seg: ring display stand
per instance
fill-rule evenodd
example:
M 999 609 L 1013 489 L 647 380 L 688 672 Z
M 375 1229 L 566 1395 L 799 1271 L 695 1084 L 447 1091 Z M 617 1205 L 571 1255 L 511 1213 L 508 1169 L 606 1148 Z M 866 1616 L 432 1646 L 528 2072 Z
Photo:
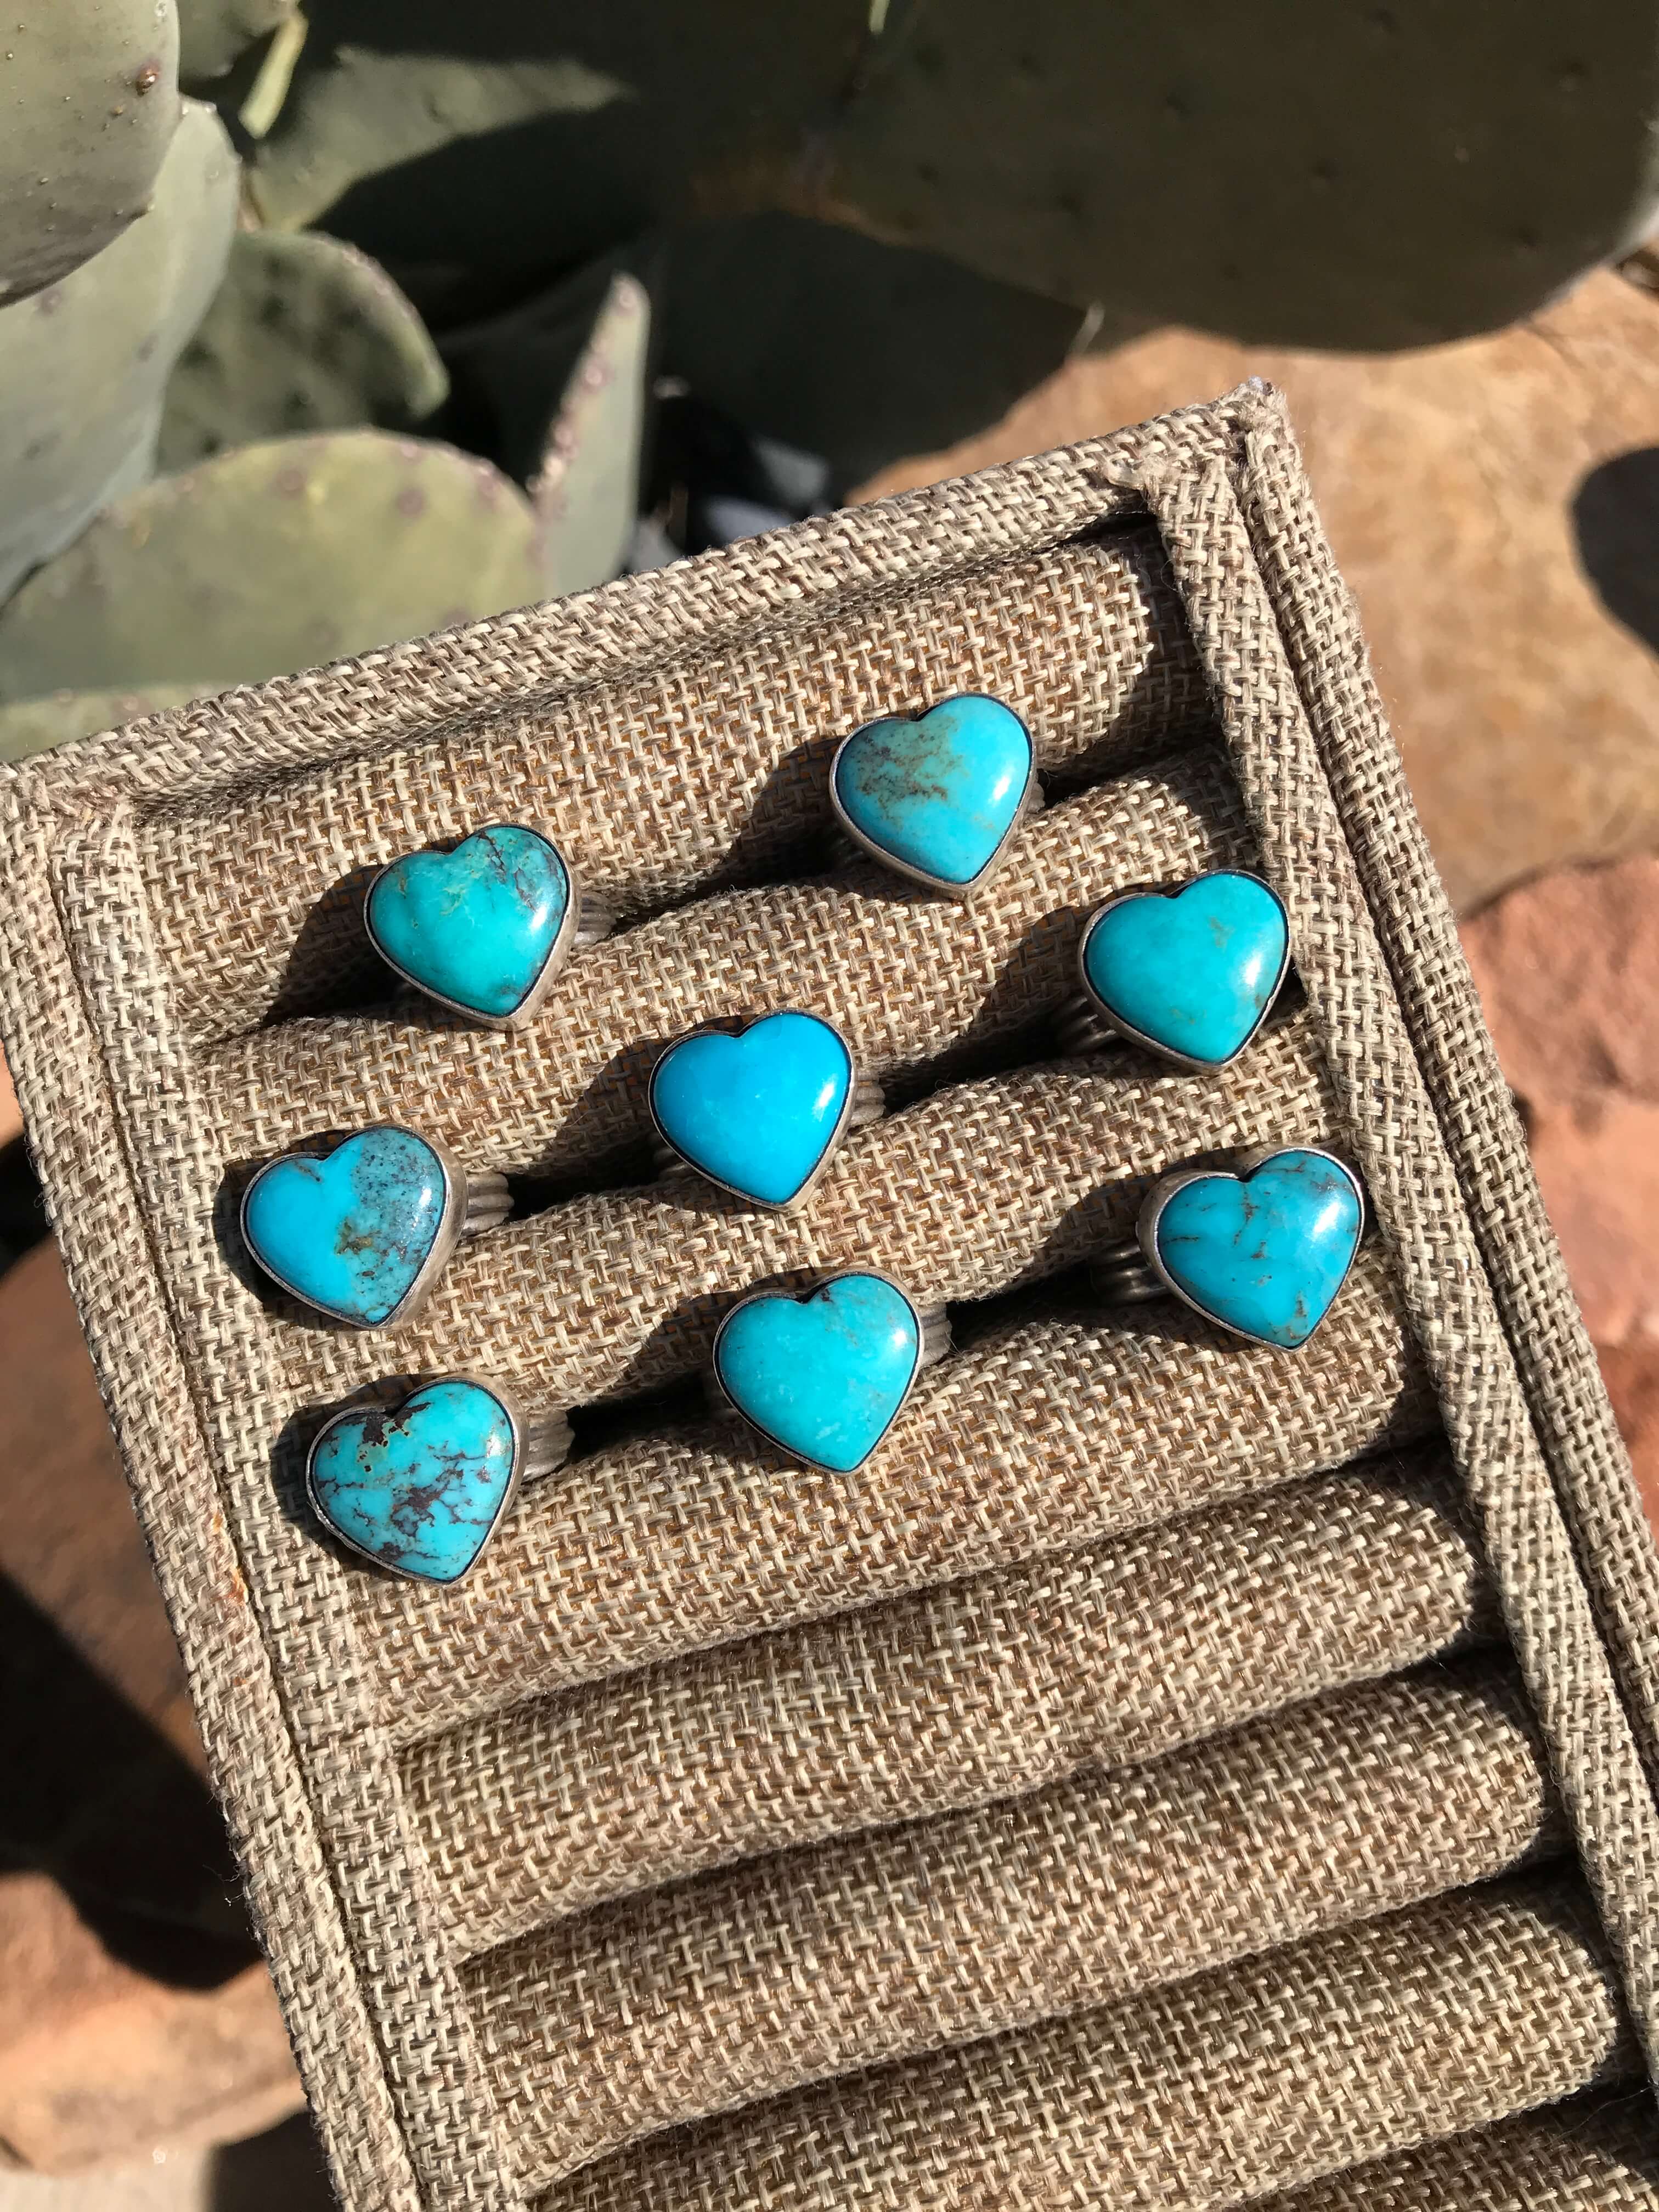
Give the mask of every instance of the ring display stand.
M 1279 400 L 1252 386 L 1205 408 L 426 641 L 197 704 L 0 774 L 0 1029 L 320 2130 L 348 2212 L 921 2212 L 949 2203 L 1019 2208 L 1659 2205 L 1651 2103 L 1659 1824 L 1659 1565 Z M 410 1122 L 533 1197 L 464 1249 L 395 1344 L 315 1327 L 269 1303 L 225 1242 L 239 1176 L 306 1138 L 386 1119 Z M 452 1590 L 386 1578 L 321 1537 L 302 1495 L 308 1437 L 392 1365 L 402 1375 L 484 1370 L 541 1407 L 604 1407 L 570 1464 L 526 1483 L 472 1577 Z M 1160 1173 L 1194 1158 L 1263 1143 L 1328 1146 L 1360 1169 L 1377 1226 L 1316 1338 L 1293 1356 L 1241 1344 L 1174 1305 L 1103 1307 L 1085 1279 Z M 1115 890 L 1232 866 L 1260 872 L 1286 903 L 1302 1001 L 1228 1069 L 1188 1076 L 1135 1052 L 1010 1066 L 1071 994 L 1081 919 Z M 627 929 L 574 955 L 537 1020 L 514 1035 L 477 1030 L 394 999 L 361 933 L 362 884 L 392 854 L 508 819 L 545 821 Z M 957 1349 L 922 1376 L 878 1454 L 851 1476 L 809 1475 L 699 1411 L 687 1382 L 737 1294 L 853 1263 L 955 1309 Z M 804 997 L 898 1103 L 848 1139 L 798 1213 L 762 1215 L 690 1177 L 649 1182 L 644 1082 L 667 1039 Z M 1028 722 L 1048 796 L 969 910 L 852 856 L 817 872 L 834 744 L 859 723 L 967 690 L 994 693 Z

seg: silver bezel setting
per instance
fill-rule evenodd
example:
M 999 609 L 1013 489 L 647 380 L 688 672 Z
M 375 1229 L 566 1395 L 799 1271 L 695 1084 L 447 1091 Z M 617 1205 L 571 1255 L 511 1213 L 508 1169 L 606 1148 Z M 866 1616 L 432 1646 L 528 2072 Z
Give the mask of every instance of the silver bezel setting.
M 1142 1202 L 1134 1234 L 1145 1260 L 1165 1291 L 1210 1323 L 1244 1340 L 1280 1353 L 1303 1350 L 1322 1325 L 1352 1270 L 1365 1230 L 1368 1215 L 1365 1192 L 1357 1172 L 1345 1161 L 1320 1146 L 1310 1144 L 1279 1144 L 1243 1148 L 1227 1164 L 1180 1170 L 1159 1179 Z M 1167 1272 L 1158 1248 L 1158 1229 L 1164 1209 L 1177 1192 L 1197 1182 L 1221 1179 L 1246 1183 L 1261 1167 L 1291 1152 L 1308 1154 L 1322 1160 L 1339 1171 L 1352 1188 L 1358 1209 L 1358 1221 L 1353 1251 L 1331 1294 L 1326 1310 L 1298 1346 L 1286 1346 L 1222 1318 L 1188 1294 Z
M 438 992 L 407 970 L 389 953 L 374 930 L 372 917 L 373 898 L 382 879 L 411 854 L 398 854 L 375 872 L 364 891 L 362 910 L 365 932 L 374 951 L 386 967 L 422 996 L 477 1025 L 508 1032 L 525 1027 L 536 1017 L 573 950 L 580 927 L 584 893 L 577 871 L 556 840 L 536 823 L 498 821 L 483 823 L 446 849 L 454 851 L 474 837 L 507 828 L 534 836 L 550 849 L 566 874 L 567 902 L 560 924 L 537 977 L 518 1006 L 505 1016 L 490 1015 Z
M 1078 944 L 1074 963 L 1081 994 L 1097 1018 L 1116 1036 L 1188 1072 L 1216 1073 L 1235 1062 L 1254 1042 L 1271 1013 L 1291 964 L 1289 915 L 1274 887 L 1248 869 L 1210 869 L 1176 885 L 1140 884 L 1119 891 L 1094 908 L 1087 917 Z M 1219 876 L 1241 877 L 1256 884 L 1273 901 L 1286 926 L 1285 949 L 1271 989 L 1254 1024 L 1233 1051 L 1222 1060 L 1199 1060 L 1182 1054 L 1145 1033 L 1115 1012 L 1098 994 L 1088 977 L 1085 963 L 1087 948 L 1093 932 L 1111 911 L 1127 902 L 1149 896 L 1174 900 L 1194 885 Z
M 844 1476 L 866 1465 L 885 1442 L 911 1395 L 920 1373 L 949 1350 L 949 1328 L 941 1309 L 937 1314 L 921 1307 L 902 1285 L 879 1269 L 853 1267 L 829 1271 L 798 1293 L 779 1289 L 757 1289 L 738 1300 L 722 1317 L 711 1345 L 708 1376 L 720 1404 L 786 1457 L 825 1474 Z M 857 1277 L 883 1282 L 902 1299 L 916 1323 L 916 1352 L 908 1378 L 880 1436 L 852 1469 L 836 1468 L 815 1460 L 769 1431 L 740 1407 L 726 1389 L 720 1370 L 721 1346 L 727 1330 L 737 1315 L 750 1306 L 783 1298 L 805 1305 L 836 1283 Z
M 838 777 L 841 761 L 848 748 L 877 723 L 897 720 L 917 723 L 936 709 L 962 699 L 987 697 L 990 695 L 963 692 L 947 695 L 921 713 L 885 714 L 872 717 L 842 738 L 830 760 L 828 797 L 838 826 L 857 848 L 894 872 L 931 890 L 964 902 L 975 895 L 992 878 L 1006 857 L 1012 841 L 1025 819 L 1041 806 L 1043 794 L 1036 776 L 1035 744 L 1024 719 L 998 700 L 1019 724 L 1027 744 L 1027 770 L 1020 798 L 1000 840 L 974 877 L 963 883 L 937 877 L 900 860 L 865 835 L 845 811 L 839 797 Z
M 516 1395 L 496 1381 L 467 1370 L 428 1376 L 417 1381 L 395 1405 L 379 1409 L 360 1404 L 343 1407 L 330 1416 L 313 1437 L 307 1455 L 304 1487 L 310 1510 L 331 1538 L 345 1550 L 394 1577 L 434 1588 L 456 1588 L 474 1571 L 516 1499 L 526 1469 L 526 1440 L 532 1431 Z M 507 1417 L 512 1434 L 512 1471 L 495 1513 L 471 1561 L 460 1575 L 444 1580 L 402 1567 L 360 1545 L 334 1522 L 318 1498 L 314 1479 L 317 1455 L 326 1437 L 345 1422 L 362 1419 L 367 1413 L 380 1410 L 393 1418 L 424 1391 L 449 1383 L 463 1383 L 479 1389 L 495 1400 Z M 556 1459 L 538 1472 L 550 1472 Z
M 443 1142 L 398 1121 L 373 1123 L 340 1136 L 324 1146 L 300 1145 L 262 1165 L 243 1191 L 238 1211 L 239 1231 L 243 1249 L 265 1277 L 289 1297 L 331 1321 L 365 1334 L 393 1329 L 417 1310 L 462 1238 L 467 1206 L 467 1173 Z M 261 1256 L 248 1233 L 247 1210 L 254 1191 L 265 1175 L 295 1159 L 324 1162 L 356 1138 L 386 1130 L 399 1132 L 425 1146 L 436 1158 L 444 1180 L 444 1200 L 438 1231 L 424 1261 L 398 1305 L 384 1318 L 369 1322 L 318 1302 L 282 1275 Z
M 750 1018 L 703 1022 L 672 1041 L 654 1061 L 647 1086 L 647 1109 L 655 1141 L 663 1150 L 710 1185 L 758 1209 L 781 1214 L 795 1211 L 805 1202 L 827 1169 L 848 1130 L 859 1101 L 861 1078 L 851 1046 L 837 1024 L 806 1008 L 787 1005 Z M 817 1022 L 833 1034 L 846 1059 L 848 1078 L 846 1092 L 836 1122 L 815 1167 L 793 1196 L 783 1201 L 766 1200 L 716 1176 L 683 1153 L 669 1136 L 656 1113 L 656 1079 L 666 1061 L 680 1047 L 702 1036 L 718 1035 L 740 1038 L 762 1022 L 784 1012 L 798 1014 Z

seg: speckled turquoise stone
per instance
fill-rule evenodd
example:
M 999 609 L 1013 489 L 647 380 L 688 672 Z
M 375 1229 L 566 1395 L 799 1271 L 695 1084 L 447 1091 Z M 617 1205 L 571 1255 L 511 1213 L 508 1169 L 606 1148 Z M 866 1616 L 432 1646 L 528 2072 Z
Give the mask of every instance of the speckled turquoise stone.
M 252 1256 L 283 1287 L 325 1313 L 360 1327 L 377 1327 L 388 1319 L 407 1294 L 432 1250 L 442 1224 L 447 1188 L 443 1166 L 433 1147 L 408 1130 L 387 1126 L 363 1131 L 324 1158 L 291 1156 L 261 1169 L 247 1189 L 242 1208 L 243 1237 Z
M 477 831 L 449 853 L 423 852 L 405 856 L 383 872 L 372 888 L 365 912 L 368 933 L 380 955 L 408 979 L 440 999 L 490 1020 L 509 1018 L 533 991 L 551 955 L 569 902 L 569 879 L 563 861 L 549 840 L 520 825 L 496 825 Z
M 352 1548 L 404 1574 L 441 1583 L 454 1582 L 474 1563 L 493 1528 L 515 1471 L 513 1427 L 507 1411 L 489 1391 L 470 1381 L 451 1379 L 430 1384 L 413 1394 L 396 1413 L 367 1409 L 337 1417 L 319 1436 L 311 1455 L 307 1484 L 320 1517 Z
M 881 1442 L 904 1400 L 919 1364 L 921 1346 L 916 1315 L 902 1295 L 880 1277 L 854 1272 L 836 1276 L 804 1301 L 780 1293 L 757 1297 L 732 1310 L 717 1335 L 713 1359 L 719 1382 L 738 1411 L 787 1453 L 830 1471 L 848 1472 L 860 1465 Z
M 1229 1328 L 1273 1346 L 1293 1349 L 1305 1341 L 1326 1314 L 1353 1260 L 1363 1224 L 1363 1204 L 1353 1180 L 1328 1158 L 1309 1151 L 1286 1150 L 1272 1157 L 1245 1179 L 1218 1172 L 1200 1176 L 1174 1193 L 1161 1211 L 1155 1231 L 1157 1255 L 1170 1279 L 1199 1310 Z
M 833 769 L 836 799 L 846 817 L 874 848 L 932 882 L 951 888 L 969 885 L 995 855 L 1015 818 L 1032 770 L 1034 750 L 1023 721 L 1000 701 L 978 694 L 948 699 L 917 719 L 887 717 L 858 729 L 841 749 Z
M 761 1018 L 738 1036 L 708 1031 L 683 1039 L 666 1051 L 653 1072 L 651 1108 L 662 1135 L 684 1158 L 715 1181 L 763 1205 L 786 1206 L 799 1193 L 820 1164 L 836 1131 L 852 1086 L 852 1065 L 847 1047 L 833 1026 L 810 1014 L 787 1009 Z
M 1085 981 L 1103 1006 L 1121 1025 L 1157 1047 L 1204 1066 L 1221 1066 L 1240 1052 L 1256 1031 L 1270 1005 L 1285 965 L 1288 935 L 1284 908 L 1269 888 L 1248 873 L 1221 872 L 1202 876 L 1175 895 L 1140 894 L 1115 901 L 1091 922 L 1083 943 L 1082 963 Z

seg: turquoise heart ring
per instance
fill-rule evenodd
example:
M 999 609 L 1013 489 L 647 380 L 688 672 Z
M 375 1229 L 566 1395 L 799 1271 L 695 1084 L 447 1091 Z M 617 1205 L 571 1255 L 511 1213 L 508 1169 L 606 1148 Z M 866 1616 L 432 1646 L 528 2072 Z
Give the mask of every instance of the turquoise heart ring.
M 1140 1209 L 1135 1236 L 1107 1249 L 1093 1266 L 1094 1286 L 1103 1298 L 1121 1302 L 1171 1293 L 1207 1319 L 1256 1344 L 1291 1350 L 1306 1342 L 1324 1318 L 1353 1264 L 1364 1221 L 1364 1196 L 1358 1177 L 1346 1164 L 1322 1149 L 1256 1148 L 1239 1155 L 1228 1169 L 1179 1170 L 1155 1184 Z
M 480 829 L 448 850 L 427 850 L 403 855 L 381 868 L 369 884 L 364 904 L 365 927 L 377 954 L 398 976 L 439 1004 L 483 1024 L 511 1030 L 534 1018 L 570 951 L 606 935 L 615 922 L 611 913 L 581 893 L 574 871 L 551 837 L 526 824 L 496 823 Z
M 912 881 L 959 898 L 969 898 L 991 878 L 1023 816 L 1042 803 L 1031 738 L 1023 720 L 1001 702 L 984 695 L 963 694 L 945 699 L 919 716 L 889 715 L 863 725 L 842 741 L 830 763 L 830 792 L 836 818 L 856 845 Z
M 1133 890 L 1118 894 L 1094 910 L 1085 924 L 1079 949 L 1079 992 L 1060 1012 L 1060 1037 L 1066 1052 L 1084 1055 L 1100 1052 L 1121 1038 L 1149 1049 L 1182 1067 L 1200 1072 L 1224 1066 L 1242 1053 L 1261 1029 L 1290 965 L 1289 925 L 1283 903 L 1267 884 L 1243 871 L 1222 871 L 1202 875 L 1174 890 Z
M 712 1352 L 711 1395 L 787 1455 L 825 1473 L 849 1474 L 870 1457 L 890 1431 L 922 1368 L 944 1357 L 950 1347 L 950 1326 L 943 1309 L 923 1310 L 890 1278 L 867 1270 L 851 1270 L 830 1275 L 804 1294 L 769 1290 L 747 1296 L 728 1311 L 716 1333 Z
M 758 1206 L 781 1211 L 799 1206 L 809 1194 L 847 1129 L 879 1119 L 884 1103 L 878 1086 L 860 1079 L 850 1047 L 835 1025 L 810 1012 L 787 1007 L 744 1024 L 703 1025 L 676 1041 L 657 1060 L 647 1096 L 661 1164 L 687 1164 L 721 1188 Z
M 459 1243 L 503 1222 L 512 1208 L 506 1181 L 495 1172 L 468 1173 L 443 1145 L 399 1124 L 386 1122 L 315 1149 L 298 1151 L 261 1166 L 243 1191 L 240 1227 L 246 1251 L 281 1288 L 333 1320 L 365 1330 L 393 1326 L 414 1312 Z
M 531 1421 L 505 1386 L 471 1374 L 436 1376 L 386 1403 L 346 1407 L 328 1419 L 313 1440 L 307 1462 L 306 1488 L 313 1512 L 344 1547 L 399 1577 L 440 1584 L 455 1583 L 473 1566 L 507 1512 L 523 1477 L 553 1471 L 568 1455 L 572 1438 L 568 1422 L 561 1413 Z

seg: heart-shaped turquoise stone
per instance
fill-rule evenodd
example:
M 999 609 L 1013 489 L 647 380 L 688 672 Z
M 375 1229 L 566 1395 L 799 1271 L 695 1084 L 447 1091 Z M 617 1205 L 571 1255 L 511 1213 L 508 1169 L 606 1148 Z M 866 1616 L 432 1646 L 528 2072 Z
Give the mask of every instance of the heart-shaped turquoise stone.
M 1087 986 L 1116 1024 L 1159 1049 L 1201 1066 L 1223 1066 L 1249 1044 L 1269 1008 L 1285 966 L 1288 937 L 1285 909 L 1269 888 L 1249 874 L 1224 872 L 1203 875 L 1176 894 L 1137 894 L 1114 901 L 1091 923 L 1082 946 L 1082 967 Z
M 677 1152 L 714 1181 L 763 1205 L 789 1205 L 817 1169 L 839 1127 L 853 1081 L 848 1049 L 833 1026 L 811 1015 L 787 1009 L 755 1021 L 738 1036 L 709 1030 L 688 1036 L 669 1048 L 653 1071 L 649 1103 L 659 1131 Z
M 515 1459 L 513 1422 L 507 1410 L 491 1393 L 471 1380 L 441 1380 L 420 1389 L 396 1413 L 368 1409 L 339 1415 L 322 1431 L 312 1450 L 307 1479 L 312 1501 L 322 1519 L 352 1548 L 398 1572 L 441 1584 L 454 1582 L 471 1566 L 490 1535 L 511 1488 Z
M 377 1327 L 390 1318 L 412 1287 L 441 1230 L 448 1189 L 443 1166 L 434 1149 L 410 1131 L 389 1126 L 359 1133 L 324 1158 L 297 1156 L 275 1161 L 258 1171 L 245 1194 L 241 1214 L 244 1239 L 254 1259 L 284 1288 L 326 1314 L 361 1327 Z
M 1243 1334 L 1273 1346 L 1292 1349 L 1304 1342 L 1326 1315 L 1353 1261 L 1363 1224 L 1363 1203 L 1354 1178 L 1322 1152 L 1292 1149 L 1276 1153 L 1243 1179 L 1224 1172 L 1205 1173 L 1176 1190 L 1161 1208 L 1153 1233 L 1158 1260 L 1171 1283 L 1204 1315 Z
M 803 1301 L 779 1292 L 750 1298 L 728 1314 L 715 1339 L 713 1363 L 720 1384 L 739 1413 L 787 1453 L 832 1472 L 851 1472 L 880 1443 L 903 1401 L 920 1364 L 921 1340 L 917 1317 L 908 1300 L 885 1279 L 861 1272 L 835 1276 Z
M 386 868 L 373 884 L 365 909 L 368 931 L 380 956 L 407 979 L 440 1000 L 490 1021 L 510 1018 L 534 990 L 554 951 L 569 902 L 569 876 L 562 858 L 548 839 L 523 826 L 506 824 L 480 830 L 448 853 L 422 852 L 406 855 Z
M 841 746 L 832 770 L 835 798 L 847 820 L 877 851 L 928 881 L 951 889 L 969 886 L 995 857 L 1014 821 L 1031 774 L 1034 748 L 1022 720 L 999 701 L 981 695 L 964 695 L 945 701 L 918 718 L 886 717 L 861 726 Z

